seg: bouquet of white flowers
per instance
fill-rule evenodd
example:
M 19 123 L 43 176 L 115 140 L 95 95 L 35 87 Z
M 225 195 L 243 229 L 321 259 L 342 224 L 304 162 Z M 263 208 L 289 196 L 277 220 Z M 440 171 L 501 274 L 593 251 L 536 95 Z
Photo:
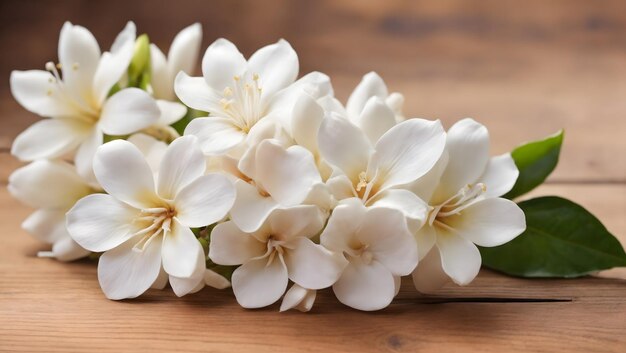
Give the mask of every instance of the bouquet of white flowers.
M 362 311 L 386 308 L 398 293 L 401 277 L 411 275 L 417 290 L 427 293 L 450 281 L 462 286 L 471 283 L 483 264 L 511 275 L 526 276 L 571 277 L 626 264 L 626 254 L 615 238 L 589 213 L 574 203 L 554 196 L 516 203 L 512 200 L 541 184 L 557 164 L 563 133 L 520 146 L 511 153 L 490 157 L 488 128 L 467 117 L 446 130 L 440 122 L 403 116 L 403 94 L 390 92 L 380 75 L 367 73 L 344 104 L 334 97 L 330 77 L 315 71 L 299 78 L 298 55 L 285 39 L 262 48 L 246 60 L 233 43 L 220 38 L 208 47 L 202 59 L 202 77 L 190 76 L 196 66 L 203 31 L 198 23 L 186 28 L 175 37 L 167 56 L 129 22 L 107 52 L 102 52 L 93 35 L 83 27 L 66 23 L 61 30 L 58 52 L 59 63 L 46 63 L 45 70 L 13 71 L 10 82 L 13 95 L 24 108 L 45 118 L 21 133 L 13 143 L 12 152 L 19 160 L 33 162 L 12 173 L 8 189 L 17 199 L 37 209 L 23 224 L 23 228 L 53 248 L 38 255 L 68 261 L 88 256 L 98 259 L 98 278 L 105 296 L 113 300 L 137 297 L 150 288 L 163 289 L 168 283 L 179 297 L 209 286 L 222 289 L 231 286 L 237 301 L 245 308 L 265 307 L 282 299 L 281 309 L 311 310 L 318 290 L 331 287 L 340 302 Z

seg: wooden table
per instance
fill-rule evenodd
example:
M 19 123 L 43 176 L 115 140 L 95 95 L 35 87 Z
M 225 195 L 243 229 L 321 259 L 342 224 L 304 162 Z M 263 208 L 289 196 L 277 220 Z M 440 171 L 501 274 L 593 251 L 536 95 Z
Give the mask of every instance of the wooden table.
M 572 199 L 595 213 L 615 235 L 626 241 L 626 7 L 624 1 L 438 2 L 381 1 L 305 2 L 178 1 L 168 4 L 129 0 L 45 2 L 11 0 L 0 3 L 0 83 L 0 182 L 6 185 L 8 174 L 19 165 L 8 153 L 13 137 L 38 118 L 20 108 L 11 97 L 7 83 L 10 69 L 42 68 L 46 60 L 55 60 L 58 32 L 64 19 L 88 26 L 106 47 L 128 17 L 137 21 L 140 32 L 147 32 L 158 45 L 166 48 L 177 29 L 198 20 L 204 24 L 204 47 L 221 35 L 239 44 L 245 54 L 280 37 L 289 39 L 300 55 L 302 71 L 321 70 L 333 76 L 338 97 L 345 99 L 362 74 L 375 69 L 386 79 L 391 90 L 405 93 L 407 115 L 442 119 L 446 126 L 468 115 L 490 127 L 494 154 L 507 151 L 523 141 L 539 138 L 565 127 L 566 140 L 560 165 L 547 184 L 536 190 L 535 195 L 556 194 Z M 277 305 L 261 310 L 244 310 L 237 305 L 230 291 L 207 290 L 179 299 L 169 291 L 151 291 L 137 300 L 119 302 L 107 301 L 99 290 L 94 262 L 61 263 L 35 257 L 36 252 L 45 248 L 20 229 L 19 223 L 32 211 L 12 200 L 3 186 L 0 197 L 0 351 L 48 352 L 101 351 L 318 352 L 457 352 L 468 351 L 495 352 L 626 352 L 626 280 L 593 277 L 571 280 L 528 280 L 506 277 L 485 269 L 469 287 L 447 286 L 434 296 L 418 296 L 407 280 L 391 307 L 376 313 L 363 313 L 341 306 L 327 290 L 320 294 L 312 313 L 278 313 Z M 605 272 L 604 277 L 626 278 L 624 269 Z

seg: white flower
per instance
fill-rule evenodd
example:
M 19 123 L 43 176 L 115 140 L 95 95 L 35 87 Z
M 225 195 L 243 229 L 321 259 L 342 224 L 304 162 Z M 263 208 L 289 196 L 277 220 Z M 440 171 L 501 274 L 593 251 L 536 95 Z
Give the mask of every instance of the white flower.
M 402 212 L 388 208 L 366 208 L 357 198 L 345 200 L 335 208 L 320 238 L 323 246 L 330 250 L 343 253 L 349 262 L 338 281 L 333 286 L 333 290 L 338 299 L 346 305 L 361 310 L 379 310 L 389 305 L 399 289 L 400 277 L 412 273 L 418 261 L 418 254 L 415 240 L 407 227 Z
M 449 276 L 456 284 L 465 285 L 471 282 L 478 273 L 481 265 L 480 253 L 474 244 L 487 247 L 497 246 L 510 241 L 525 230 L 525 217 L 523 212 L 514 202 L 498 197 L 509 191 L 514 185 L 519 173 L 509 153 L 489 159 L 489 135 L 485 127 L 471 119 L 464 119 L 452 126 L 448 132 L 444 157 L 430 173 L 412 185 L 412 189 L 431 206 L 428 221 L 416 236 L 422 261 L 413 274 L 413 278 L 417 289 L 426 292 L 436 289 L 446 282 Z
M 340 253 L 334 253 L 309 240 L 322 229 L 325 220 L 324 213 L 314 206 L 306 205 L 283 209 L 275 210 L 259 230 L 252 233 L 244 233 L 231 221 L 217 225 L 211 235 L 209 257 L 215 263 L 225 265 L 242 265 L 232 274 L 232 287 L 237 300 L 243 307 L 250 308 L 264 307 L 275 302 L 284 294 L 289 279 L 304 288 L 319 289 L 332 285 L 339 277 L 347 262 Z
M 154 97 L 159 100 L 176 101 L 177 99 L 174 90 L 174 82 L 177 74 L 181 71 L 191 75 L 196 67 L 199 56 L 200 47 L 202 40 L 202 27 L 200 23 L 195 23 L 185 28 L 176 35 L 169 49 L 167 58 L 163 53 L 154 43 L 150 44 L 151 74 L 151 85 Z
M 318 91 L 319 94 L 326 94 L 329 89 L 329 82 L 327 76 L 314 72 L 294 83 L 299 71 L 298 56 L 288 42 L 281 40 L 274 44 L 261 48 L 246 61 L 234 44 L 225 39 L 218 39 L 207 49 L 202 62 L 203 77 L 191 77 L 181 71 L 176 78 L 175 91 L 181 101 L 191 108 L 210 113 L 210 117 L 194 119 L 186 128 L 185 133 L 199 137 L 204 154 L 213 155 L 225 154 L 240 144 L 247 142 L 249 135 L 254 136 L 257 129 L 265 129 L 264 124 L 278 124 L 289 116 L 294 102 L 294 96 L 303 89 Z
M 315 301 L 317 292 L 316 290 L 307 289 L 300 286 L 294 283 L 290 289 L 286 292 L 280 307 L 281 312 L 293 309 L 295 309 L 302 312 L 306 312 L 310 311 Z
M 32 125 L 18 136 L 12 145 L 12 153 L 21 160 L 30 161 L 38 159 L 59 157 L 78 149 L 75 157 L 75 161 L 79 174 L 86 178 L 90 178 L 92 174 L 91 165 L 93 154 L 98 146 L 102 144 L 103 133 L 111 135 L 126 135 L 150 126 L 158 119 L 160 112 L 154 100 L 145 92 L 135 88 L 124 89 L 109 97 L 109 92 L 125 73 L 132 57 L 135 37 L 135 26 L 131 21 L 118 36 L 109 52 L 101 53 L 97 41 L 86 28 L 66 22 L 61 30 L 59 42 L 59 72 L 53 63 L 46 64 L 46 70 L 12 71 L 10 80 L 12 94 L 19 103 L 28 110 L 44 117 L 53 118 L 43 120 Z
M 203 249 L 190 228 L 206 226 L 223 218 L 233 203 L 235 195 L 234 188 L 225 176 L 214 174 L 205 175 L 205 160 L 193 136 L 176 139 L 167 149 L 162 161 L 156 182 L 148 163 L 139 150 L 132 143 L 121 140 L 112 141 L 99 148 L 94 159 L 94 173 L 107 194 L 93 194 L 82 199 L 67 213 L 67 227 L 72 238 L 87 250 L 105 252 L 99 260 L 98 275 L 101 287 L 108 298 L 113 299 L 132 298 L 140 295 L 154 284 L 163 268 L 174 288 L 177 278 L 202 278 L 205 270 Z M 182 288 L 178 293 L 193 290 L 193 288 Z M 184 285 L 191 285 L 189 280 Z
M 413 192 L 399 188 L 416 180 L 428 172 L 440 158 L 445 145 L 445 133 L 439 121 L 428 121 L 420 119 L 410 119 L 396 125 L 374 140 L 378 141 L 373 145 L 362 130 L 347 120 L 335 114 L 330 114 L 321 123 L 318 139 L 318 143 L 321 154 L 326 161 L 336 169 L 336 175 L 330 178 L 327 182 L 336 200 L 355 197 L 359 198 L 367 206 L 378 206 L 395 208 L 404 212 L 413 227 L 417 228 L 425 221 L 427 209 L 425 204 Z
M 41 252 L 37 255 L 44 257 L 53 257 L 63 261 L 70 261 L 87 256 L 91 252 L 79 246 L 69 235 L 65 226 L 65 213 L 81 198 L 96 191 L 76 173 L 75 168 L 67 163 L 62 161 L 39 160 L 14 171 L 9 178 L 8 191 L 21 202 L 37 209 L 22 224 L 22 228 L 39 240 L 52 245 L 51 251 Z

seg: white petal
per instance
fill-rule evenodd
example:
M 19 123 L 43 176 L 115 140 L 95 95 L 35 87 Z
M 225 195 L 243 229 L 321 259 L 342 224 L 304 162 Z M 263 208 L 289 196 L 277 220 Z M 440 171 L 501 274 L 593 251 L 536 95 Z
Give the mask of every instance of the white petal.
M 103 132 L 110 135 L 125 135 L 133 133 L 152 125 L 158 121 L 161 113 L 154 99 L 146 92 L 137 88 L 127 88 L 116 93 L 107 100 L 103 107 L 100 119 L 100 126 Z
M 242 142 L 247 135 L 231 123 L 233 122 L 229 119 L 213 117 L 207 118 L 197 118 L 191 121 L 187 126 L 185 130 L 185 135 L 193 135 L 197 137 L 203 152 L 208 155 L 220 155 L 224 154 Z
M 438 204 L 438 202 L 443 202 L 447 200 L 447 198 L 443 200 L 433 200 L 433 195 L 439 184 L 442 175 L 445 170 L 448 160 L 448 155 L 445 149 L 440 158 L 429 172 L 416 180 L 404 186 L 406 189 L 410 190 L 423 200 L 428 202 L 431 204 Z
M 151 169 L 154 173 L 158 173 L 161 162 L 165 153 L 167 149 L 167 145 L 162 141 L 160 141 L 151 136 L 142 133 L 138 133 L 130 136 L 127 141 L 131 142 L 134 145 L 139 149 L 146 159 Z
M 291 288 L 287 291 L 284 297 L 280 307 L 280 312 L 283 312 L 292 309 L 298 310 L 302 312 L 306 312 L 310 311 L 314 303 L 316 296 L 316 290 L 305 289 L 297 284 L 293 284 Z
M 381 98 L 377 97 L 372 97 L 367 102 L 361 113 L 357 119 L 356 124 L 361 127 L 364 132 L 368 137 L 372 145 L 375 145 L 381 136 L 395 125 L 396 123 L 394 112 L 389 108 Z
M 526 228 L 525 216 L 523 212 L 516 203 L 506 199 L 500 198 L 489 198 L 478 202 L 463 210 L 461 214 L 450 217 L 446 219 L 446 223 L 457 231 L 463 237 L 480 246 L 491 247 L 501 245 L 510 241 L 523 232 Z
M 111 89 L 123 76 L 127 71 L 133 56 L 136 36 L 134 23 L 129 22 L 124 30 L 117 37 L 112 47 L 111 52 L 105 52 L 101 58 L 93 79 L 93 89 L 96 100 L 100 103 L 104 101 Z
M 74 164 L 79 175 L 86 181 L 97 186 L 97 181 L 93 169 L 93 160 L 98 147 L 102 145 L 103 141 L 103 135 L 101 131 L 96 128 L 90 134 L 80 145 L 74 159 Z
M 62 70 L 63 81 L 67 88 L 77 97 L 87 100 L 91 91 L 91 86 L 94 75 L 100 59 L 100 48 L 95 38 L 86 28 L 66 22 L 62 28 L 60 35 L 58 50 L 58 55 Z
M 220 92 L 225 88 L 232 85 L 234 76 L 243 74 L 247 64 L 245 59 L 234 44 L 227 40 L 220 37 L 207 48 L 202 60 L 202 68 L 204 79 L 208 86 Z M 176 91 L 178 95 L 178 89 Z
M 235 201 L 235 188 L 230 180 L 225 175 L 213 173 L 198 178 L 194 181 L 186 186 L 177 194 L 174 202 L 178 213 L 178 218 L 181 223 L 194 228 L 212 224 L 220 220 L 225 217 Z
M 171 227 L 171 231 L 164 236 L 162 248 L 163 266 L 164 270 L 171 276 L 187 278 L 193 274 L 197 264 L 199 254 L 198 249 L 202 250 L 199 242 L 189 227 L 182 224 L 174 217 Z
M 8 189 L 13 196 L 22 202 L 34 208 L 52 208 L 67 209 L 72 206 L 78 200 L 92 191 L 90 187 L 79 177 L 73 167 L 65 162 L 44 160 L 38 160 L 16 170 L 10 175 Z
M 232 221 L 242 230 L 246 232 L 253 232 L 259 229 L 273 210 L 279 207 L 277 203 L 273 198 L 261 195 L 255 187 L 242 180 L 238 180 L 235 184 L 236 190 L 236 199 L 230 212 Z
M 45 209 L 39 209 L 32 213 L 21 225 L 24 230 L 35 237 L 37 239 L 48 244 L 52 244 L 65 237 L 69 237 L 66 229 L 65 212 L 66 211 Z
M 161 268 L 161 269 L 157 278 L 150 288 L 161 290 L 163 290 L 168 283 L 169 281 L 169 277 L 165 271 Z
M 508 153 L 499 156 L 493 157 L 489 160 L 486 169 L 483 174 L 478 180 L 478 182 L 484 183 L 487 189 L 485 193 L 485 197 L 498 197 L 503 195 L 512 189 L 519 175 L 519 172 L 511 155 Z
M 436 243 L 437 234 L 433 226 L 425 225 L 415 233 L 415 237 L 417 244 L 418 252 L 420 261 L 426 256 L 435 245 Z
M 83 248 L 74 241 L 67 233 L 65 238 L 60 239 L 54 243 L 51 251 L 51 255 L 55 258 L 60 261 L 73 261 L 88 256 L 91 252 Z
M 335 114 L 331 115 L 327 115 L 321 124 L 318 136 L 318 144 L 321 154 L 328 163 L 338 168 L 351 179 L 352 182 L 358 182 L 358 175 L 366 170 L 368 161 L 373 149 L 367 138 L 361 130 L 346 119 L 342 118 Z
M 67 100 L 63 98 L 55 79 L 50 72 L 39 70 L 19 71 L 15 70 L 11 72 L 10 81 L 10 87 L 13 97 L 26 109 L 38 115 L 45 117 L 76 117 L 80 116 L 73 106 L 67 103 Z
M 93 129 L 93 125 L 76 119 L 45 119 L 34 124 L 18 135 L 12 144 L 11 153 L 21 160 L 28 161 L 39 159 L 60 157 L 74 150 L 81 142 L 87 138 Z
M 201 246 L 197 248 L 196 262 L 195 268 L 191 276 L 184 278 L 173 276 L 169 276 L 169 281 L 172 288 L 175 294 L 179 297 L 192 293 L 202 288 L 198 288 L 200 284 L 204 285 L 204 275 L 206 268 L 204 254 L 202 247 Z
M 263 47 L 254 53 L 250 58 L 248 62 L 248 67 L 249 73 L 260 75 L 260 85 L 263 90 L 263 94 L 270 95 L 286 87 L 295 81 L 299 70 L 299 64 L 297 55 L 289 43 L 282 38 L 277 43 Z
M 363 76 L 362 81 L 357 86 L 348 99 L 346 107 L 348 115 L 351 119 L 358 117 L 361 113 L 367 101 L 372 97 L 378 97 L 384 99 L 388 97 L 388 91 L 384 82 L 380 76 L 374 72 L 371 72 Z
M 474 279 L 480 270 L 481 262 L 481 257 L 479 251 L 473 243 L 460 236 L 447 231 L 444 231 L 439 228 L 437 230 L 437 247 L 439 250 L 443 269 L 448 276 L 458 285 L 467 285 Z
M 133 223 L 134 218 L 138 216 L 139 211 L 131 207 L 109 195 L 101 194 L 92 194 L 81 199 L 76 204 L 66 215 L 67 221 L 67 229 L 72 238 L 85 249 L 96 252 L 106 251 L 116 247 L 131 238 L 134 232 L 138 230 Z
M 372 159 L 369 166 L 368 175 L 374 175 L 374 171 L 378 172 L 382 182 L 381 189 L 393 186 L 405 184 L 414 181 L 428 172 L 440 158 L 445 146 L 446 135 L 440 122 L 417 119 L 409 119 L 395 126 L 381 137 L 375 147 L 376 152 L 372 155 Z
M 106 252 L 100 257 L 98 265 L 98 277 L 101 287 L 107 298 L 115 300 L 130 298 L 134 298 L 144 293 L 157 279 L 161 269 L 161 243 L 156 241 L 151 242 L 142 252 L 133 250 L 134 244 L 139 241 L 141 236 L 138 236 L 109 251 Z
M 124 48 L 125 44 L 128 42 L 134 43 L 136 36 L 136 26 L 134 22 L 128 21 L 124 28 L 122 30 L 116 37 L 111 47 L 110 52 L 117 53 Z
M 179 72 L 176 76 L 174 84 L 174 89 L 177 96 L 184 104 L 194 109 L 207 112 L 215 110 L 217 101 L 218 103 L 220 98 L 214 90 L 215 89 L 210 88 L 202 77 L 191 77 L 183 72 Z
M 244 263 L 253 258 L 260 257 L 266 252 L 267 248 L 266 243 L 259 241 L 254 235 L 241 231 L 231 220 L 217 225 L 211 233 L 211 239 L 209 249 L 209 257 L 214 263 L 222 265 L 239 265 Z
M 334 209 L 325 228 L 320 236 L 320 241 L 323 246 L 335 252 L 342 252 L 349 248 L 358 231 L 361 224 L 366 216 L 366 209 L 358 198 L 351 198 L 343 201 Z
M 376 196 L 369 205 L 372 207 L 381 207 L 394 209 L 402 212 L 407 219 L 409 229 L 413 232 L 417 231 L 425 222 L 428 216 L 429 208 L 427 204 L 411 191 L 400 189 L 388 189 L 376 195 Z
M 163 198 L 171 200 L 175 198 L 180 191 L 186 186 L 204 174 L 206 167 L 206 162 L 204 157 L 197 145 L 197 139 L 193 136 L 185 136 L 176 139 L 169 145 L 164 155 L 160 166 L 158 180 L 158 194 Z
M 432 293 L 439 289 L 448 282 L 450 281 L 449 277 L 443 270 L 439 251 L 437 248 L 433 248 L 420 262 L 412 275 L 413 282 L 417 290 L 422 293 Z
M 446 148 L 449 155 L 449 159 L 446 169 L 441 177 L 440 186 L 436 193 L 438 199 L 449 197 L 455 194 L 463 187 L 467 184 L 474 183 L 484 172 L 489 160 L 489 135 L 487 129 L 482 125 L 471 119 L 467 118 L 460 121 L 453 125 L 449 130 L 447 135 Z
M 324 112 L 322 108 L 312 97 L 305 93 L 303 93 L 296 102 L 293 109 L 291 129 L 293 137 L 298 144 L 306 148 L 313 153 L 313 152 L 318 150 L 317 139 L 318 132 L 324 116 Z
M 282 205 L 287 206 L 292 206 L 300 204 L 305 200 L 314 184 L 322 182 L 314 160 L 310 152 L 301 146 L 292 146 L 286 149 L 271 140 L 267 140 L 258 145 L 256 156 L 256 179 L 274 199 Z
M 235 270 L 232 276 L 232 288 L 238 302 L 243 308 L 258 308 L 267 306 L 272 304 L 279 300 L 287 288 L 288 282 L 288 275 L 285 266 L 279 256 L 275 256 L 272 262 L 268 264 L 268 259 L 264 258 L 252 260 L 244 264 Z
M 154 180 L 152 171 L 147 162 L 139 150 L 130 142 L 123 140 L 114 140 L 99 147 L 94 158 L 93 168 L 98 181 L 103 188 L 110 194 L 116 198 L 137 208 L 147 208 L 154 207 L 154 202 L 159 199 L 155 192 Z
M 160 99 L 172 101 L 176 100 L 176 96 L 174 92 L 174 81 L 176 73 L 170 73 L 166 57 L 163 53 L 155 44 L 151 43 L 150 46 L 151 74 L 151 79 L 150 84 L 152 88 L 154 97 Z M 202 84 L 206 85 L 202 78 L 198 78 Z
M 381 263 L 395 276 L 401 276 L 410 274 L 416 267 L 418 260 L 417 244 L 413 236 L 408 229 L 403 214 L 399 211 L 387 208 L 369 208 L 367 213 L 360 226 L 358 233 L 359 240 L 364 244 L 368 244 L 368 249 L 373 255 L 375 260 Z
M 335 199 L 339 201 L 357 196 L 353 186 L 352 181 L 345 175 L 342 174 L 329 178 L 326 183 L 330 192 Z
M 394 277 L 384 265 L 376 261 L 374 261 L 367 265 L 357 260 L 350 263 L 345 269 L 338 282 L 333 285 L 333 290 L 338 300 L 346 305 L 359 310 L 370 311 L 379 310 L 388 306 L 394 298 L 395 292 L 395 288 Z
M 330 82 L 330 78 L 325 74 L 318 72 L 312 72 L 297 80 L 296 82 L 268 97 L 265 93 L 261 98 L 268 103 L 268 115 L 278 118 L 287 128 L 290 124 L 290 117 L 293 106 L 296 101 L 303 93 L 307 94 L 316 99 L 333 94 L 332 86 Z
M 288 246 L 293 248 L 286 251 L 284 257 L 290 279 L 299 285 L 309 289 L 320 289 L 328 287 L 335 283 L 348 263 L 342 253 L 331 252 L 322 246 L 313 243 L 310 239 L 303 237 L 299 237 L 289 242 Z
M 166 126 L 171 125 L 177 122 L 184 117 L 187 113 L 187 108 L 183 105 L 176 102 L 172 102 L 164 100 L 158 100 L 156 102 L 161 113 L 158 122 L 158 124 Z
M 312 205 L 300 205 L 282 209 L 277 209 L 272 212 L 267 221 L 267 225 L 271 233 L 279 239 L 285 241 L 299 237 L 305 237 L 310 238 L 319 233 L 322 229 L 326 220 L 325 214 L 317 207 Z
M 204 272 L 204 281 L 205 285 L 218 289 L 225 289 L 230 287 L 231 285 L 230 281 L 221 275 L 209 269 Z
M 196 66 L 202 39 L 202 27 L 200 23 L 195 23 L 178 32 L 171 45 L 168 54 L 168 64 L 169 70 L 173 78 L 179 71 L 183 71 L 189 74 L 192 74 Z

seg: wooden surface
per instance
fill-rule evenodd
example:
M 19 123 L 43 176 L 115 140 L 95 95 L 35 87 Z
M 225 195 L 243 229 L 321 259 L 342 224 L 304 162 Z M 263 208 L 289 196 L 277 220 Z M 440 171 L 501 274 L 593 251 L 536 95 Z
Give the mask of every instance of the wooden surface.
M 534 195 L 558 194 L 582 204 L 598 216 L 613 233 L 626 243 L 626 5 L 623 1 L 474 1 L 317 1 L 303 2 L 181 1 L 171 2 L 114 0 L 56 2 L 5 0 L 0 3 L 0 164 L 0 340 L 0 351 L 49 352 L 100 351 L 319 352 L 573 352 L 626 352 L 626 280 L 626 270 L 618 269 L 601 274 L 607 278 L 590 277 L 572 280 L 526 280 L 507 277 L 486 270 L 468 287 L 447 286 L 434 296 L 418 296 L 407 281 L 399 296 L 388 309 L 375 313 L 361 313 L 339 305 L 328 291 L 321 293 L 311 314 L 279 313 L 277 305 L 263 310 L 241 310 L 230 291 L 206 290 L 179 300 L 169 291 L 151 291 L 138 300 L 115 302 L 106 300 L 98 287 L 95 264 L 87 260 L 68 264 L 34 257 L 37 251 L 45 248 L 22 231 L 18 225 L 31 211 L 10 198 L 4 186 L 11 171 L 20 164 L 7 153 L 14 136 L 38 118 L 25 111 L 11 98 L 7 82 L 10 69 L 42 68 L 46 61 L 56 59 L 58 32 L 65 19 L 89 27 L 106 48 L 127 19 L 131 19 L 160 46 L 166 49 L 177 30 L 197 20 L 204 24 L 204 47 L 220 35 L 235 41 L 245 54 L 282 36 L 289 40 L 300 55 L 302 71 L 320 70 L 332 75 L 338 96 L 344 100 L 363 74 L 374 69 L 385 78 L 391 90 L 405 93 L 407 115 L 442 119 L 446 125 L 468 115 L 490 127 L 494 153 L 503 152 L 526 140 L 538 138 L 565 127 L 566 137 L 561 163 L 547 184 L 534 191 Z

